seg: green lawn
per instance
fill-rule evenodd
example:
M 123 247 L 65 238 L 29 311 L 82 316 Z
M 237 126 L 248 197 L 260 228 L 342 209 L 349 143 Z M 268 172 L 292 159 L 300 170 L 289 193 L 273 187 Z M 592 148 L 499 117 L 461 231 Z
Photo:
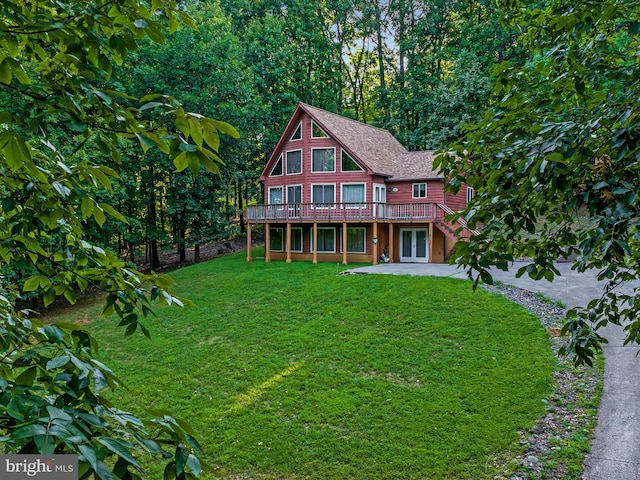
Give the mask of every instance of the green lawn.
M 555 362 L 546 333 L 535 317 L 498 295 L 479 290 L 473 293 L 469 282 L 452 279 L 374 275 L 336 275 L 343 267 L 332 264 L 246 262 L 244 252 L 175 271 L 178 292 L 197 304 L 184 309 L 164 308 L 147 324 L 153 335 L 151 342 L 141 335 L 125 338 L 113 319 L 98 319 L 88 326 L 102 344 L 101 356 L 130 387 L 112 394 L 137 413 L 144 407 L 168 409 L 194 426 L 213 466 L 220 478 L 391 479 L 494 478 L 493 459 L 508 450 L 518 449 L 519 431 L 528 430 L 545 408 L 542 400 L 551 388 L 551 373 Z M 79 318 L 93 315 L 94 309 L 70 312 Z M 152 469 L 148 478 L 162 478 L 159 472 Z

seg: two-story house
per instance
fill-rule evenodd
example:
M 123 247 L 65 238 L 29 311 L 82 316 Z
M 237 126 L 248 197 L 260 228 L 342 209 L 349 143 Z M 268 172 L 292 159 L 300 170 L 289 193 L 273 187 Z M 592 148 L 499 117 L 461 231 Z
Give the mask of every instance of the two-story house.
M 265 260 L 293 260 L 376 263 L 380 260 L 394 262 L 445 262 L 457 239 L 455 233 L 463 224 L 452 225 L 445 221 L 446 215 L 463 208 L 473 191 L 463 188 L 458 196 L 444 191 L 445 179 L 433 170 L 433 151 L 410 152 L 386 131 L 300 102 L 260 176 L 264 186 L 264 204 L 247 207 L 247 260 L 251 261 L 251 228 L 256 224 L 263 224 L 265 229 Z M 463 228 L 461 237 L 472 233 Z

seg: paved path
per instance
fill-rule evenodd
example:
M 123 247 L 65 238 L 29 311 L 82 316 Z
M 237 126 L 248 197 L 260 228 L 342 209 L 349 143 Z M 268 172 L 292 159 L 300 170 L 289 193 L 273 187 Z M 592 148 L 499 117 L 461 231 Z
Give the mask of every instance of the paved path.
M 623 332 L 620 327 L 610 325 L 598 332 L 610 341 L 604 347 L 605 366 L 604 389 L 599 409 L 595 437 L 591 452 L 585 462 L 584 480 L 640 480 L 640 356 L 636 356 L 639 346 L 623 346 Z M 496 270 L 492 272 L 494 279 L 534 292 L 540 292 L 552 299 L 561 301 L 567 308 L 586 306 L 588 301 L 602 294 L 602 286 L 595 277 L 595 272 L 579 273 L 572 271 L 569 263 L 560 263 L 556 265 L 562 275 L 549 282 L 545 280 L 535 281 L 527 277 L 515 278 L 515 273 L 521 264 L 517 264 L 508 272 Z M 467 278 L 466 273 L 454 266 L 437 264 L 399 264 L 395 263 L 357 268 L 351 271 L 360 273 L 419 275 Z M 626 289 L 630 290 L 631 286 L 627 284 Z

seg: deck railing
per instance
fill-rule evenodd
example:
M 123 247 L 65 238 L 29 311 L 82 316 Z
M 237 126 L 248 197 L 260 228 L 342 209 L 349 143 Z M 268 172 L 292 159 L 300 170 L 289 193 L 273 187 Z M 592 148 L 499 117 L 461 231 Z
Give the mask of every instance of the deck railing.
M 256 205 L 247 207 L 246 217 L 247 221 L 259 223 L 281 221 L 353 221 L 376 220 L 436 220 L 436 205 L 432 203 L 406 203 L 394 204 L 371 202 L 363 202 L 361 203 L 309 203 L 265 205 Z
M 445 218 L 455 213 L 451 208 L 446 205 L 442 204 L 438 204 L 436 211 L 437 220 L 447 224 Z M 458 226 L 462 226 L 461 236 L 468 239 L 472 235 L 478 236 L 481 233 L 477 230 L 473 230 L 468 228 L 466 220 L 460 216 L 457 221 Z M 449 224 L 454 230 L 458 228 L 456 225 Z

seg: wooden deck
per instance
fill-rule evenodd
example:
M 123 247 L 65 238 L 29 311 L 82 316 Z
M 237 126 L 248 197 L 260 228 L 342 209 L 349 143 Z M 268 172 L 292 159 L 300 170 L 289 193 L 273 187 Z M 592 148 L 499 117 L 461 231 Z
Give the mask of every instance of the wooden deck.
M 391 221 L 427 221 L 436 219 L 436 203 L 413 203 L 395 204 L 366 202 L 364 203 L 311 203 L 291 204 L 261 205 L 247 206 L 246 221 L 253 223 L 282 222 L 313 222 L 317 221 L 328 222 Z

